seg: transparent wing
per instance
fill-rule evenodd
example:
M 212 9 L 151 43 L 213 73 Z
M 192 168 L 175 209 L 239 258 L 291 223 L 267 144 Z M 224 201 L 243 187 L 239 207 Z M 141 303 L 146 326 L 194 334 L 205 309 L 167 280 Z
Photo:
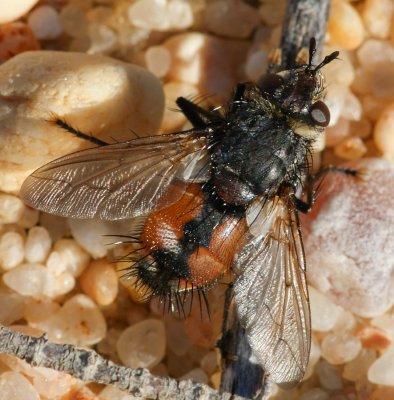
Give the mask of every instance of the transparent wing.
M 238 257 L 235 267 L 240 275 L 234 287 L 238 315 L 245 330 L 254 355 L 275 382 L 286 388 L 294 387 L 303 377 L 308 363 L 310 350 L 310 334 L 311 328 L 309 303 L 305 272 L 305 263 L 302 240 L 299 228 L 297 212 L 291 203 L 289 208 L 283 199 L 277 198 L 260 206 L 259 210 L 254 209 L 252 213 L 253 219 L 250 227 L 251 233 L 257 226 L 260 233 L 251 238 Z M 286 201 L 291 202 L 290 196 Z
M 147 213 L 153 209 L 161 202 L 165 205 L 164 195 L 172 182 L 177 179 L 190 179 L 201 180 L 208 179 L 209 170 L 206 159 L 206 141 L 201 131 L 189 131 L 176 134 L 154 136 L 80 151 L 57 159 L 38 169 L 27 178 L 21 187 L 21 197 L 30 206 L 50 213 L 73 218 L 91 218 L 96 217 L 107 220 L 113 220 L 129 218 Z M 170 201 L 175 201 L 173 192 Z M 182 193 L 178 190 L 180 198 Z

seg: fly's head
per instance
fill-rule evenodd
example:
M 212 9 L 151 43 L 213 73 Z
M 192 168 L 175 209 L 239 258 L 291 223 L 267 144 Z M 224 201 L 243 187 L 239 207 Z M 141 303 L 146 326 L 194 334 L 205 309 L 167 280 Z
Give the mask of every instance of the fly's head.
M 330 123 L 330 113 L 328 108 L 324 102 L 325 90 L 325 81 L 321 70 L 323 66 L 329 63 L 338 57 L 339 53 L 337 51 L 325 57 L 323 61 L 317 65 L 313 65 L 312 62 L 316 47 L 315 39 L 311 39 L 309 51 L 309 62 L 298 66 L 294 68 L 288 69 L 275 73 L 268 73 L 262 76 L 258 83 L 258 85 L 264 96 L 275 108 L 279 112 L 288 119 L 290 125 L 296 133 L 302 136 L 313 137 L 324 129 Z

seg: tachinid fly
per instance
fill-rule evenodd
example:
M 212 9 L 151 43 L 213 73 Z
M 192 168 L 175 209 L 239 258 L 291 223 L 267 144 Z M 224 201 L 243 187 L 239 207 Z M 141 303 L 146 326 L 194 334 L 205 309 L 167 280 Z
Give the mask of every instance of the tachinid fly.
M 179 293 L 190 290 L 201 292 L 231 270 L 235 275 L 234 294 L 238 314 L 255 357 L 276 383 L 288 388 L 297 384 L 304 376 L 310 352 L 310 316 L 303 247 L 297 210 L 308 211 L 313 201 L 313 181 L 310 177 L 310 154 L 312 144 L 328 124 L 330 116 L 324 101 L 324 83 L 321 68 L 338 57 L 338 51 L 329 55 L 318 65 L 312 64 L 316 41 L 312 38 L 309 50 L 309 62 L 296 60 L 293 68 L 281 71 L 279 61 L 256 83 L 238 83 L 232 98 L 224 108 L 208 111 L 182 97 L 177 100 L 178 105 L 193 126 L 189 131 L 139 138 L 121 143 L 109 144 L 81 151 L 59 158 L 36 170 L 23 184 L 21 194 L 26 203 L 43 211 L 71 218 L 97 218 L 113 220 L 146 216 L 139 231 L 132 234 L 139 247 L 129 271 L 155 295 L 180 300 Z M 303 191 L 308 192 L 308 202 L 304 202 L 295 195 Z

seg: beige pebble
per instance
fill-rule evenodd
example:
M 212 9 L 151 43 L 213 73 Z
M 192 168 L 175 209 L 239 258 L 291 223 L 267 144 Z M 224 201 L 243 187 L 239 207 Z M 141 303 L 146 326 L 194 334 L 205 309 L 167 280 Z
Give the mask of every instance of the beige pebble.
M 376 360 L 377 356 L 375 351 L 368 349 L 362 349 L 358 356 L 344 366 L 343 372 L 342 376 L 346 379 L 352 381 L 357 381 L 361 379 L 366 376 L 368 370 L 371 364 Z
M 166 328 L 167 344 L 170 350 L 175 354 L 180 356 L 185 355 L 192 345 L 191 341 L 187 336 L 184 330 L 183 322 L 179 321 L 172 321 L 166 324 Z
M 219 0 L 207 4 L 204 14 L 205 26 L 211 32 L 219 36 L 234 38 L 247 38 L 257 26 L 259 24 L 260 20 L 255 10 L 244 2 L 239 0 L 231 1 L 223 0 Z
M 349 334 L 350 333 L 337 334 L 329 334 L 324 337 L 321 343 L 321 351 L 322 357 L 326 359 L 329 363 L 335 365 L 347 363 L 357 357 L 362 347 L 360 339 L 356 336 Z
M 41 367 L 34 367 L 29 371 L 29 376 L 34 381 L 32 382 L 37 391 L 44 397 L 51 399 L 55 399 L 60 398 L 70 391 L 72 385 L 75 384 L 75 379 L 69 375 L 65 373 L 59 372 L 49 368 Z
M 65 266 L 66 270 L 76 277 L 80 276 L 90 261 L 90 257 L 88 253 L 82 249 L 74 239 L 60 239 L 54 243 L 54 251 L 60 255 L 62 262 Z
M 51 298 L 55 298 L 63 295 L 70 292 L 74 287 L 76 282 L 74 276 L 68 272 L 57 273 L 55 274 L 52 272 L 47 270 L 46 282 L 44 289 L 44 295 L 45 295 Z
M 299 400 L 329 400 L 330 397 L 328 393 L 324 390 L 320 388 L 313 388 L 309 390 L 308 390 L 302 394 Z
M 149 72 L 139 67 L 105 57 L 68 52 L 56 52 L 47 51 L 23 53 L 0 66 L 0 125 L 2 132 L 0 139 L 0 189 L 7 191 L 18 191 L 22 180 L 34 169 L 61 155 L 77 150 L 82 147 L 93 147 L 91 144 L 76 138 L 63 130 L 48 123 L 54 114 L 64 117 L 68 123 L 82 131 L 112 143 L 114 139 L 119 141 L 131 139 L 131 130 L 141 135 L 150 134 L 158 130 L 162 114 L 164 101 L 160 81 Z
M 339 157 L 346 160 L 355 160 L 359 159 L 367 153 L 367 148 L 362 139 L 358 137 L 352 137 L 346 139 L 337 145 L 336 145 L 334 149 L 334 153 Z
M 377 384 L 390 386 L 394 386 L 394 346 L 392 346 L 377 359 L 371 364 L 368 370 L 368 380 L 373 383 Z
M 161 133 L 166 133 L 173 132 L 178 129 L 186 122 L 186 118 L 182 112 L 180 112 L 178 107 L 175 102 L 177 98 L 182 96 L 187 98 L 192 99 L 197 96 L 198 92 L 197 88 L 190 84 L 179 82 L 169 82 L 164 85 L 165 101 L 165 108 L 163 120 L 161 128 Z
M 328 64 L 324 66 L 324 75 L 329 86 L 330 84 L 336 83 L 348 86 L 352 84 L 355 78 L 355 69 L 348 51 L 341 49 L 339 58 Z M 323 54 L 331 54 L 332 52 L 337 50 L 337 47 L 324 47 Z
M 366 0 L 361 12 L 361 16 L 366 27 L 370 34 L 374 37 L 383 38 L 387 38 L 390 33 L 390 27 L 392 23 L 392 19 L 394 14 L 394 4 L 392 0 Z
M 94 302 L 88 296 L 81 294 L 77 294 L 66 301 L 61 309 L 56 312 L 48 319 L 40 324 L 40 328 L 47 331 L 50 339 L 58 343 L 68 343 L 80 346 L 87 346 L 95 344 L 101 341 L 106 335 L 106 322 L 100 310 Z
M 350 125 L 350 120 L 343 118 L 339 118 L 336 124 L 332 126 L 330 126 L 325 129 L 325 143 L 327 147 L 332 147 L 340 143 L 349 135 Z
M 342 0 L 332 2 L 327 29 L 330 36 L 330 44 L 335 47 L 336 46 L 348 50 L 352 50 L 358 47 L 362 43 L 364 36 L 364 30 L 363 23 L 361 18 L 353 6 L 347 2 Z
M 17 321 L 23 318 L 25 306 L 26 298 L 16 292 L 11 290 L 3 285 L 0 288 L 0 305 L 1 303 L 0 312 L 0 323 L 4 325 L 8 326 Z
M 262 20 L 266 25 L 271 26 L 275 26 L 281 23 L 283 20 L 284 15 L 286 6 L 286 2 L 283 0 L 277 1 L 273 0 L 263 1 L 259 8 L 259 12 Z
M 90 45 L 87 51 L 88 54 L 109 54 L 117 48 L 118 42 L 117 37 L 114 31 L 105 25 L 98 23 L 90 23 L 89 26 L 88 32 L 90 40 Z
M 193 368 L 193 363 L 191 359 L 189 357 L 185 356 L 178 356 L 171 352 L 167 355 L 167 365 L 170 375 L 178 379 L 179 378 L 183 375 L 185 374 Z
M 15 223 L 19 221 L 22 216 L 24 212 L 25 207 L 22 201 L 18 197 L 4 193 L 0 193 L 0 223 L 6 224 Z
M 167 12 L 167 5 L 165 1 L 157 0 L 138 0 L 129 6 L 127 15 L 129 20 L 131 24 L 137 27 L 144 28 L 151 30 L 165 31 L 169 29 L 171 25 L 170 24 L 169 16 Z
M 24 256 L 24 238 L 20 233 L 16 232 L 6 232 L 1 236 L 0 243 L 0 265 L 4 270 L 8 270 L 13 268 L 23 262 Z
M 123 364 L 131 368 L 147 368 L 155 366 L 164 358 L 166 338 L 164 323 L 160 320 L 156 319 L 147 319 L 132 326 L 123 331 L 118 340 L 116 345 L 117 353 Z
M 394 103 L 391 103 L 384 108 L 381 113 L 377 121 L 373 131 L 375 145 L 383 154 L 387 158 L 394 161 Z
M 114 268 L 114 264 L 106 260 L 101 259 L 92 262 L 84 271 L 80 277 L 79 281 L 83 291 L 93 299 L 98 305 L 103 306 L 111 304 L 116 298 L 118 291 L 118 277 Z
M 21 217 L 18 222 L 18 225 L 23 228 L 31 228 L 36 225 L 37 225 L 39 220 L 40 214 L 41 213 L 37 210 L 27 206 L 24 209 L 23 215 Z
M 192 6 L 189 2 L 185 2 L 181 0 L 170 0 L 167 5 L 167 12 L 170 24 L 172 29 L 186 29 L 191 27 L 194 21 Z
M 206 384 L 208 383 L 208 377 L 206 373 L 200 368 L 195 368 L 183 375 L 178 379 L 181 380 L 189 380 L 189 379 L 195 382 Z
M 356 52 L 357 58 L 359 62 L 363 68 L 369 68 L 374 69 L 376 64 L 381 63 L 388 62 L 392 62 L 394 59 L 394 45 L 387 41 L 380 40 L 374 39 L 367 39 L 362 45 Z
M 373 349 L 382 351 L 388 348 L 394 341 L 390 338 L 389 334 L 388 334 L 381 330 L 374 327 L 368 326 L 363 326 L 358 329 L 356 333 L 360 339 L 363 347 L 369 349 Z
M 16 372 L 8 371 L 10 372 L 4 372 L 0 377 L 0 398 L 4 399 L 21 400 L 40 400 L 39 394 L 32 384 L 23 375 Z
M 171 65 L 171 55 L 167 48 L 163 46 L 151 46 L 146 50 L 145 55 L 145 59 L 146 65 L 148 70 L 158 77 L 161 78 L 165 77 L 169 70 Z
M 31 326 L 35 327 L 39 327 L 39 324 L 48 319 L 58 311 L 61 307 L 59 304 L 51 299 L 45 298 L 40 299 L 32 299 L 26 303 L 25 311 L 24 314 L 24 318 L 28 321 Z
M 220 103 L 226 100 L 236 84 L 244 79 L 243 71 L 241 67 L 245 61 L 248 48 L 248 44 L 244 41 L 238 40 L 223 39 L 200 33 L 184 33 L 173 36 L 164 42 L 164 46 L 170 51 L 173 60 L 171 69 L 168 75 L 169 80 L 179 81 L 191 84 L 196 85 L 199 91 L 202 95 L 212 95 L 211 99 Z
M 52 243 L 50 236 L 47 230 L 43 227 L 39 226 L 35 226 L 30 229 L 27 236 L 25 247 L 25 257 L 27 261 L 33 263 L 37 263 L 44 262 L 48 256 Z
M 18 22 L 5 23 L 4 25 L 0 25 L 0 61 L 4 62 L 18 54 L 27 51 L 40 50 L 40 45 L 31 28 L 23 22 Z
M 63 31 L 59 15 L 53 7 L 43 5 L 34 9 L 29 15 L 27 21 L 29 26 L 33 31 L 36 37 L 41 40 L 49 40 L 57 38 Z
M 135 400 L 135 396 L 132 395 L 118 389 L 112 386 L 106 386 L 100 393 L 100 400 Z
M 322 360 L 317 363 L 315 370 L 320 383 L 323 388 L 334 391 L 335 390 L 341 390 L 343 387 L 343 383 L 340 374 L 339 370 L 327 362 Z
M 385 313 L 376 317 L 371 320 L 371 325 L 376 327 L 380 329 L 389 335 L 392 341 L 394 341 L 394 314 L 391 310 L 391 312 Z
M 39 0 L 14 0 L 11 7 L 9 2 L 3 1 L 0 2 L 0 24 L 1 24 L 17 20 L 29 11 Z

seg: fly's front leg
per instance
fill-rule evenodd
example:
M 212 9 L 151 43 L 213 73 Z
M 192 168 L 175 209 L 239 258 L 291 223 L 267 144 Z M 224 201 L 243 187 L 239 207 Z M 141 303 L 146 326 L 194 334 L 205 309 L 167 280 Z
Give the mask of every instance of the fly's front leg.
M 362 179 L 364 172 L 363 170 L 356 170 L 349 168 L 345 168 L 333 166 L 328 166 L 323 168 L 315 174 L 307 176 L 304 187 L 306 196 L 306 201 L 300 199 L 296 197 L 294 201 L 297 209 L 302 212 L 306 213 L 310 212 L 312 208 L 321 187 L 324 177 L 329 173 L 339 173 L 351 176 L 358 179 Z

